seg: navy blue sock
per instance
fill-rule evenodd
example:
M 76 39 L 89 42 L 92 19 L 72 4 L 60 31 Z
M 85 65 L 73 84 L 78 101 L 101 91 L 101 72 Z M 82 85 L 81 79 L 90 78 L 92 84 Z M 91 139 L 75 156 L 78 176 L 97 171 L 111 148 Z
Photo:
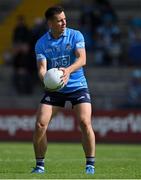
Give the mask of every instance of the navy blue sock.
M 40 167 L 38 166 L 43 167 L 44 167 L 44 158 L 37 158 L 36 161 L 36 166 Z
M 86 157 L 86 165 L 90 165 L 94 166 L 95 162 L 95 157 Z

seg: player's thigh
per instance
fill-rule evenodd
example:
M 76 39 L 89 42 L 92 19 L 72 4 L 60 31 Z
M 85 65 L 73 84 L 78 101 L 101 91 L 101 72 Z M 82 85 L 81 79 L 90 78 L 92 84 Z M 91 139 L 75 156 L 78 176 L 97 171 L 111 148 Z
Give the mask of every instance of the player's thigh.
M 88 124 L 91 123 L 91 118 L 92 110 L 91 103 L 83 102 L 85 103 L 81 103 L 74 106 L 73 109 L 77 118 L 81 124 L 82 121 L 84 124 Z
M 36 123 L 40 123 L 41 125 L 48 126 L 49 123 L 53 115 L 55 115 L 58 111 L 58 107 L 46 104 L 40 104 L 37 111 L 37 118 Z

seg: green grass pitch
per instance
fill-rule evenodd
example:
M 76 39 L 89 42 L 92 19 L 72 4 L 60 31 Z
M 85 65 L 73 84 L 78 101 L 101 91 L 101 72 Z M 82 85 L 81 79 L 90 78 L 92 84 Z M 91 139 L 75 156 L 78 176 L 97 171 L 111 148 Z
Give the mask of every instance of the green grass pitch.
M 46 173 L 41 175 L 37 174 L 32 174 L 30 173 L 32 169 L 35 165 L 34 155 L 33 150 L 32 143 L 6 143 L 2 142 L 4 143 L 0 143 L 0 179 L 141 179 L 141 145 L 127 145 L 101 144 L 97 144 L 96 149 L 96 171 L 95 175 L 86 175 L 84 170 L 85 164 L 85 160 L 81 144 L 77 143 L 76 144 L 72 143 L 49 143 L 48 148 L 48 152 L 46 155 L 45 168 L 46 166 Z

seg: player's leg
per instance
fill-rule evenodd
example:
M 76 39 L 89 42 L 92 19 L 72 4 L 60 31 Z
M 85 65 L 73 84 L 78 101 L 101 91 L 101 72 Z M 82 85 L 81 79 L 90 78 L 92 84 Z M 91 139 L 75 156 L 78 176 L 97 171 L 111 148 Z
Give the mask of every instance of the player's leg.
M 95 154 L 95 137 L 91 122 L 91 114 L 92 112 L 91 103 L 81 103 L 74 106 L 74 111 L 79 121 L 82 134 L 82 143 L 86 158 L 86 173 L 90 174 L 94 174 L 94 170 Z
M 58 109 L 57 107 L 51 105 L 45 104 L 41 104 L 38 109 L 37 114 L 37 118 L 35 126 L 35 129 L 33 137 L 33 141 L 35 154 L 36 160 L 36 167 L 33 171 L 33 172 L 38 173 L 43 173 L 44 171 L 44 161 L 45 155 L 47 148 L 47 138 L 46 131 L 49 123 L 53 114 L 55 114 Z

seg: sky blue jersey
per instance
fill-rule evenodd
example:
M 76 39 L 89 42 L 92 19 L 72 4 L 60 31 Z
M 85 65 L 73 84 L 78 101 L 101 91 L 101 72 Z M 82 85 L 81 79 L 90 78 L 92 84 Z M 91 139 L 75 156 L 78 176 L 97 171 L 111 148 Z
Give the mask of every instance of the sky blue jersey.
M 49 31 L 40 38 L 37 42 L 35 46 L 35 50 L 37 62 L 38 61 L 46 60 L 47 62 L 47 69 L 49 69 L 57 67 L 67 67 L 74 63 L 76 60 L 75 50 L 79 48 L 85 48 L 85 45 L 84 38 L 80 31 L 68 28 L 66 28 L 63 34 L 58 39 L 54 39 L 51 35 L 50 31 Z M 87 84 L 86 79 L 84 75 L 83 69 L 82 67 L 70 74 L 69 80 L 68 83 L 58 92 L 68 93 L 73 92 L 80 89 L 85 88 L 87 88 Z

